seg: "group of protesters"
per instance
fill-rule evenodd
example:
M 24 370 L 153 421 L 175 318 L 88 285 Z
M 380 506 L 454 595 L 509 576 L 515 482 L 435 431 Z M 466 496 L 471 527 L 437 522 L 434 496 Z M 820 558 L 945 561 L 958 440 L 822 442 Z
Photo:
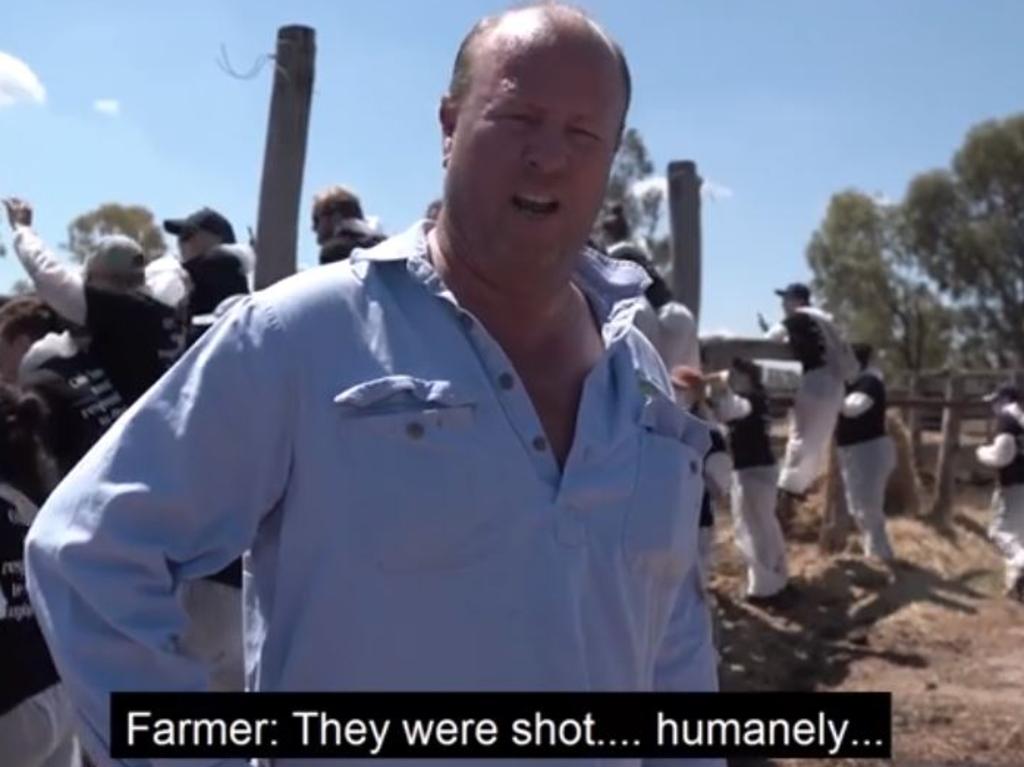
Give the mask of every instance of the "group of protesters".
M 4 473 L 0 480 L 3 579 L 0 639 L 7 645 L 6 657 L 17 657 L 0 702 L 0 740 L 6 753 L 16 749 L 18 727 L 34 741 L 41 727 L 53 728 L 53 765 L 70 764 L 71 732 L 68 704 L 60 694 L 57 674 L 28 604 L 20 558 L 26 530 L 50 490 L 134 401 L 241 296 L 250 291 L 255 252 L 238 243 L 228 219 L 209 207 L 164 223 L 164 230 L 177 238 L 179 255 L 148 260 L 138 242 L 120 234 L 101 237 L 80 270 L 58 261 L 32 229 L 33 208 L 23 200 L 5 200 L 16 254 L 32 282 L 32 294 L 6 299 L 0 309 L 0 406 L 6 426 L 0 452 Z M 649 281 L 635 320 L 670 372 L 677 405 L 712 426 L 710 446 L 703 460 L 705 487 L 700 509 L 697 545 L 702 579 L 706 588 L 714 563 L 714 506 L 724 499 L 731 509 L 735 542 L 747 565 L 746 598 L 752 602 L 783 606 L 794 598 L 787 571 L 785 526 L 793 507 L 822 473 L 832 439 L 836 442 L 848 509 L 861 531 L 864 554 L 890 562 L 895 557 L 885 528 L 884 493 L 895 462 L 893 444 L 886 432 L 886 387 L 867 344 L 847 344 L 830 316 L 811 305 L 809 288 L 796 282 L 779 291 L 785 318 L 772 328 L 759 317 L 768 338 L 785 341 L 802 369 L 781 470 L 771 444 L 771 404 L 759 363 L 734 357 L 728 370 L 703 373 L 696 325 L 690 311 L 675 299 L 642 245 L 631 240 L 622 205 L 613 205 L 601 224 L 602 243 L 590 242 L 609 258 L 630 261 L 642 267 Z M 192 621 L 181 645 L 211 663 L 211 689 L 227 691 L 244 689 L 240 595 L 242 566 L 238 560 L 222 571 L 185 586 L 182 599 Z M 1013 521 L 1024 479 L 1019 437 L 1024 431 L 1020 392 L 1005 385 L 992 396 L 999 425 L 995 442 L 978 450 L 978 460 L 999 470 L 1001 511 L 993 537 L 1007 554 L 1008 588 L 1024 597 L 1023 537 Z M 356 248 L 371 248 L 386 238 L 364 215 L 358 196 L 336 185 L 316 194 L 311 212 L 322 264 L 346 260 Z M 429 206 L 426 216 L 437 218 L 439 201 Z
M 22 551 L 27 530 L 47 495 L 129 407 L 251 287 L 255 256 L 253 246 L 238 243 L 231 223 L 220 213 L 206 206 L 183 218 L 165 219 L 162 229 L 176 238 L 178 255 L 149 259 L 139 242 L 122 234 L 100 236 L 80 267 L 60 261 L 33 229 L 35 210 L 29 202 L 14 197 L 3 201 L 16 255 L 32 285 L 27 294 L 3 298 L 0 307 L 0 406 L 4 426 L 0 436 L 0 649 L 5 664 L 0 702 L 0 748 L 5 764 L 75 764 L 70 711 L 28 599 Z M 237 560 L 219 572 L 185 585 L 181 596 L 191 622 L 181 639 L 182 648 L 210 661 L 212 690 L 243 690 L 241 562 Z M 311 213 L 322 264 L 345 259 L 355 247 L 371 247 L 385 238 L 364 216 L 359 198 L 345 187 L 333 186 L 316 195 Z M 44 752 L 50 761 L 33 759 Z
M 615 206 L 601 227 L 611 255 L 643 264 L 652 282 L 646 293 L 647 305 L 637 324 L 659 352 L 671 374 L 679 405 L 713 426 L 711 447 L 705 458 L 705 493 L 701 509 L 698 545 L 706 579 L 713 560 L 713 500 L 729 501 L 736 544 L 747 565 L 746 598 L 752 602 L 784 605 L 796 598 L 788 577 L 785 537 L 798 505 L 825 470 L 834 441 L 846 507 L 859 529 L 864 555 L 887 562 L 897 559 L 886 529 L 885 500 L 887 483 L 896 466 L 896 449 L 887 427 L 887 389 L 870 344 L 847 341 L 830 314 L 812 305 L 810 288 L 798 282 L 776 291 L 782 302 L 783 320 L 771 327 L 759 314 L 758 321 L 767 338 L 786 343 L 800 370 L 781 467 L 771 446 L 771 405 L 763 380 L 763 368 L 753 360 L 734 357 L 728 370 L 703 372 L 693 316 L 673 298 L 641 244 L 631 240 L 623 209 Z M 1024 425 L 1021 392 L 1009 383 L 987 396 L 996 417 L 995 441 L 976 450 L 979 462 L 998 471 L 991 536 L 1006 559 L 1006 592 L 1024 602 Z
M 771 446 L 769 398 L 757 363 L 735 358 L 727 371 L 703 371 L 694 317 L 659 277 L 642 245 L 631 240 L 624 210 L 612 208 L 593 231 L 627 115 L 633 83 L 622 47 L 580 10 L 548 2 L 484 18 L 464 37 L 439 111 L 444 193 L 408 231 L 385 240 L 350 190 L 334 186 L 315 197 L 312 214 L 322 265 L 250 295 L 253 253 L 237 243 L 230 222 L 209 207 L 163 224 L 181 255 L 149 261 L 138 243 L 120 235 L 102 238 L 79 271 L 58 262 L 33 231 L 33 208 L 19 199 L 5 202 L 17 254 L 36 291 L 0 307 L 0 470 L 2 585 L 0 608 L 0 753 L 6 766 L 77 766 L 77 737 L 94 762 L 108 764 L 113 690 L 498 690 L 715 691 L 717 671 L 707 587 L 713 565 L 715 500 L 730 495 L 737 544 L 748 565 L 747 598 L 783 602 L 787 597 L 785 514 L 813 485 L 835 438 L 850 506 L 869 555 L 892 559 L 881 502 L 893 455 L 885 430 L 886 391 L 865 347 L 851 347 L 800 283 L 780 290 L 785 317 L 769 336 L 787 342 L 803 370 L 781 470 Z M 1002 468 L 1007 487 L 1024 479 L 1016 420 L 983 457 Z
M 893 560 L 883 509 L 885 485 L 894 466 L 894 450 L 885 425 L 886 395 L 881 375 L 871 363 L 872 349 L 866 344 L 848 345 L 829 314 L 811 305 L 810 290 L 798 282 L 776 292 L 781 297 L 784 318 L 772 328 L 759 317 L 768 338 L 786 342 L 802 373 L 793 406 L 790 432 L 780 470 L 772 448 L 770 405 L 761 367 L 755 361 L 735 357 L 728 370 L 703 372 L 695 322 L 686 307 L 673 300 L 668 288 L 652 266 L 642 244 L 631 240 L 622 208 L 614 208 L 602 225 L 609 255 L 644 264 L 651 282 L 646 294 L 648 305 L 640 314 L 651 318 L 637 323 L 661 355 L 670 372 L 679 405 L 712 426 L 712 445 L 705 459 L 705 491 L 701 509 L 698 545 L 705 581 L 709 577 L 713 560 L 714 501 L 728 499 L 733 519 L 736 543 L 747 565 L 746 597 L 752 602 L 787 603 L 795 597 L 788 578 L 784 528 L 796 504 L 823 472 L 832 439 L 837 442 L 848 506 L 862 533 L 865 554 L 885 560 Z
M 7 513 L 0 520 L 5 567 L 0 639 L 19 660 L 12 668 L 0 702 L 0 740 L 6 752 L 16 748 L 18 727 L 36 743 L 40 727 L 53 728 L 53 765 L 69 764 L 71 736 L 69 706 L 59 691 L 58 676 L 28 604 L 20 553 L 27 527 L 49 492 L 130 405 L 241 296 L 250 292 L 255 253 L 251 247 L 238 244 L 228 219 L 208 207 L 163 225 L 177 240 L 179 255 L 148 260 L 139 244 L 124 235 L 103 236 L 80 269 L 58 261 L 32 229 L 33 208 L 22 200 L 4 201 L 17 255 L 32 283 L 32 293 L 4 300 L 0 310 L 0 407 L 7 427 L 1 447 L 0 499 Z M 713 426 L 703 463 L 705 488 L 700 507 L 697 547 L 702 580 L 706 588 L 714 563 L 714 506 L 724 499 L 731 510 L 735 542 L 747 566 L 745 597 L 753 603 L 784 606 L 795 597 L 787 574 L 785 526 L 792 509 L 820 475 L 834 438 L 849 511 L 861 531 L 864 554 L 890 562 L 895 557 L 885 527 L 884 488 L 895 463 L 893 444 L 886 432 L 886 387 L 867 344 L 847 344 L 830 316 L 811 305 L 809 288 L 796 282 L 778 291 L 785 317 L 772 328 L 759 317 L 768 338 L 786 342 L 801 371 L 781 471 L 772 446 L 770 401 L 761 364 L 735 357 L 727 370 L 702 373 L 700 347 L 692 313 L 673 296 L 642 244 L 631 240 L 622 205 L 613 205 L 599 227 L 602 241 L 590 243 L 609 257 L 642 266 L 649 282 L 634 320 L 669 369 L 678 406 Z M 211 663 L 211 690 L 243 690 L 244 676 L 240 599 L 241 562 L 184 587 L 182 599 L 191 621 L 181 646 Z M 1007 554 L 1008 589 L 1024 597 L 1023 537 L 1013 521 L 1024 479 L 1019 437 L 1024 431 L 1020 392 L 1004 385 L 993 396 L 998 428 L 995 442 L 978 450 L 979 461 L 999 470 L 1001 512 L 992 536 Z M 365 216 L 358 196 L 336 185 L 316 194 L 311 212 L 322 264 L 346 260 L 356 248 L 372 248 L 386 238 Z M 439 213 L 439 200 L 427 208 L 428 221 Z

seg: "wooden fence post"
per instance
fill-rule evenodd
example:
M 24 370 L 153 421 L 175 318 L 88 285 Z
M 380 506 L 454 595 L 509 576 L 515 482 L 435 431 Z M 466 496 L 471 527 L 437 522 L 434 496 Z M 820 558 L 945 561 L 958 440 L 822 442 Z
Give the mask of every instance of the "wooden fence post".
M 920 411 L 918 407 L 910 407 L 905 409 L 906 416 L 905 421 L 909 430 L 910 438 L 911 454 L 915 468 L 921 466 L 921 422 Z M 909 394 L 912 399 L 920 397 L 922 392 L 922 384 L 918 372 L 910 373 L 909 382 Z
M 254 282 L 258 290 L 296 272 L 297 228 L 306 151 L 314 74 L 315 48 L 315 30 L 302 26 L 286 26 L 278 30 L 274 78 L 260 191 L 256 239 L 257 253 Z
M 830 446 L 827 472 L 822 524 L 819 535 L 819 545 L 824 553 L 836 553 L 842 551 L 850 534 L 854 531 L 855 527 L 846 502 L 845 487 L 838 460 L 838 452 L 834 441 Z
M 668 204 L 672 247 L 673 269 L 672 277 L 674 297 L 690 310 L 699 327 L 701 296 L 701 225 L 700 212 L 701 202 L 700 193 L 702 180 L 693 161 L 672 161 L 668 167 Z
M 955 479 L 956 456 L 959 446 L 959 437 L 961 416 L 959 408 L 947 404 L 943 411 L 942 424 L 942 438 L 936 468 L 936 492 L 930 515 L 939 522 L 949 522 L 952 516 Z M 959 400 L 962 389 L 962 380 L 957 371 L 950 371 L 947 378 L 945 390 L 945 398 L 948 403 Z

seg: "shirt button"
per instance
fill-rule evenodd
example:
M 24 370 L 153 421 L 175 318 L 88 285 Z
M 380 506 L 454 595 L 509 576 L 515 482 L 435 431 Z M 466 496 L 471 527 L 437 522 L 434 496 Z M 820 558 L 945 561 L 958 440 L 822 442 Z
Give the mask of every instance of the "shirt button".
M 507 372 L 503 372 L 498 378 L 498 382 L 501 389 L 505 390 L 509 390 L 513 388 L 515 381 L 514 376 Z
M 691 474 L 697 475 L 698 471 L 698 464 L 696 460 L 691 460 L 690 464 L 690 468 Z
M 547 448 L 547 442 L 545 438 L 541 436 L 536 436 L 532 441 L 532 445 L 535 450 L 539 452 L 544 452 Z
M 424 436 L 425 431 L 424 427 L 421 423 L 413 421 L 407 424 L 406 427 L 406 434 L 412 439 L 419 439 Z

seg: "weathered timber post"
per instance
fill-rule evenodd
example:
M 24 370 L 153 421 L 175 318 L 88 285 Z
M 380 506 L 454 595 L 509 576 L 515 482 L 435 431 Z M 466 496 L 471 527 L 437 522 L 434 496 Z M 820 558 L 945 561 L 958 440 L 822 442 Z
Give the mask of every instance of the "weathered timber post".
M 672 283 L 674 297 L 691 311 L 698 326 L 701 300 L 701 241 L 700 192 L 702 180 L 697 173 L 696 163 L 688 161 L 672 161 L 668 166 L 668 200 L 673 260 Z
M 315 63 L 315 30 L 302 26 L 288 26 L 278 29 L 274 78 L 261 183 L 257 224 L 255 282 L 256 289 L 265 287 L 296 272 L 297 228 L 306 151 Z
M 819 535 L 819 545 L 824 553 L 836 553 L 842 551 L 850 534 L 856 529 L 846 503 L 845 486 L 839 464 L 837 449 L 833 441 L 829 449 L 828 467 L 826 473 L 826 482 L 822 524 Z
M 956 458 L 959 445 L 959 437 L 961 417 L 960 408 L 953 404 L 959 399 L 962 388 L 962 379 L 956 371 L 950 371 L 946 382 L 945 397 L 947 404 L 943 410 L 942 425 L 942 438 L 936 468 L 936 492 L 931 511 L 932 517 L 939 521 L 948 522 L 952 515 Z
M 906 420 L 910 434 L 911 453 L 915 467 L 919 467 L 921 463 L 921 420 L 920 409 L 916 407 L 905 408 Z M 913 399 L 922 395 L 922 385 L 920 375 L 915 372 L 910 375 L 909 384 L 909 396 Z

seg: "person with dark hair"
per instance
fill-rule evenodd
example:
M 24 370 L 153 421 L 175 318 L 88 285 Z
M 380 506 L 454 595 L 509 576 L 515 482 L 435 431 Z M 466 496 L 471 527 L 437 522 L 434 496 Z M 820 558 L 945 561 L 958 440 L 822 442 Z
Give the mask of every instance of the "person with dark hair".
M 34 395 L 24 395 L 12 386 L 0 383 L 0 512 L 0 680 L 0 760 L 5 767 L 76 767 L 80 762 L 72 709 L 40 629 L 26 587 L 24 560 L 24 540 L 38 508 L 56 482 L 56 473 L 39 437 L 44 432 L 45 406 Z
M 711 404 L 716 417 L 728 427 L 729 445 L 734 467 L 731 490 L 731 509 L 736 543 L 747 566 L 746 596 L 749 601 L 770 600 L 785 592 L 788 580 L 788 572 L 785 539 L 776 514 L 778 468 L 771 445 L 770 432 L 771 421 L 760 367 L 755 362 L 735 357 L 726 378 L 718 377 L 712 379 Z
M 474 28 L 439 111 L 445 198 L 435 226 L 419 220 L 405 233 L 341 262 L 307 270 L 249 297 L 212 328 L 88 455 L 47 501 L 25 543 L 30 586 L 61 673 L 81 715 L 86 748 L 102 754 L 109 737 L 108 692 L 113 689 L 203 690 L 209 669 L 174 642 L 184 618 L 175 587 L 215 571 L 246 551 L 246 663 L 252 690 L 545 690 L 716 691 L 715 657 L 696 550 L 703 456 L 710 443 L 708 427 L 676 406 L 666 369 L 632 322 L 644 275 L 634 264 L 604 258 L 586 247 L 621 135 L 627 99 L 622 53 L 585 13 L 549 3 L 507 12 Z M 303 760 L 279 758 L 276 767 L 292 767 Z
M 610 257 L 633 262 L 643 268 L 649 280 L 644 296 L 646 303 L 641 302 L 635 322 L 641 331 L 655 347 L 668 370 L 681 366 L 700 370 L 700 351 L 695 320 L 688 308 L 674 299 L 670 288 L 652 263 L 648 254 L 642 245 L 631 240 L 630 228 L 623 206 L 615 203 L 601 221 L 602 237 L 608 245 L 606 252 Z
M 34 296 L 20 296 L 4 303 L 0 308 L 0 380 L 13 385 L 18 382 L 18 372 L 25 354 L 34 343 L 49 333 L 62 331 L 64 326 L 57 314 L 40 299 Z
M 881 372 L 872 365 L 873 349 L 869 344 L 857 343 L 852 348 L 862 371 L 847 388 L 835 432 L 839 465 L 844 484 L 847 507 L 862 534 L 863 548 L 866 555 L 889 561 L 895 557 L 887 534 L 884 508 L 885 490 L 890 476 L 896 465 L 895 447 L 886 430 L 886 414 L 887 392 Z
M 0 309 L 0 361 L 3 365 L 6 380 L 38 395 L 46 403 L 49 415 L 46 421 L 44 440 L 57 465 L 60 477 L 67 473 L 125 409 L 123 401 L 90 349 L 88 337 L 66 325 L 51 308 L 36 297 L 18 297 Z
M 442 203 L 441 199 L 436 199 L 430 202 L 425 210 L 424 215 L 424 219 L 432 222 L 436 222 L 440 214 Z
M 317 194 L 314 199 L 312 211 L 313 229 L 317 237 L 317 242 L 321 247 L 319 263 L 324 264 L 347 259 L 356 248 L 368 249 L 382 242 L 386 237 L 369 224 L 364 215 L 361 202 L 355 193 L 342 186 L 331 186 Z
M 802 498 L 824 470 L 846 383 L 854 379 L 859 368 L 850 348 L 838 330 L 831 315 L 811 305 L 810 289 L 804 284 L 795 283 L 775 292 L 782 300 L 784 319 L 771 329 L 759 314 L 759 323 L 769 338 L 787 342 L 795 358 L 801 365 L 800 385 L 796 393 L 791 416 L 790 431 L 779 479 L 778 513 L 785 521 L 790 517 L 796 501 Z
M 141 248 L 132 238 L 121 235 L 108 235 L 100 238 L 94 251 L 87 257 L 83 274 L 58 261 L 32 229 L 33 209 L 26 201 L 12 199 L 4 200 L 14 235 L 15 252 L 35 286 L 38 295 L 67 322 L 84 329 L 90 340 L 90 349 L 125 402 L 130 404 L 143 394 L 177 358 L 184 349 L 186 325 L 185 276 L 180 270 L 176 275 L 179 289 L 172 292 L 174 303 L 167 303 L 165 291 L 155 292 L 147 283 L 147 260 Z
M 208 207 L 204 207 L 183 218 L 165 220 L 162 225 L 165 231 L 176 236 L 181 265 L 190 278 L 189 310 L 195 328 L 189 340 L 194 341 L 208 327 L 216 310 L 221 303 L 234 296 L 250 293 L 249 276 L 255 267 L 255 255 L 250 248 L 237 242 L 233 227 L 221 213 Z
M 977 448 L 976 455 L 979 462 L 997 471 L 997 486 L 992 499 L 993 520 L 987 532 L 1004 557 L 1006 594 L 1024 603 L 1024 406 L 1020 389 L 1014 384 L 1003 384 L 986 398 L 991 404 L 996 420 L 995 436 L 991 443 Z

